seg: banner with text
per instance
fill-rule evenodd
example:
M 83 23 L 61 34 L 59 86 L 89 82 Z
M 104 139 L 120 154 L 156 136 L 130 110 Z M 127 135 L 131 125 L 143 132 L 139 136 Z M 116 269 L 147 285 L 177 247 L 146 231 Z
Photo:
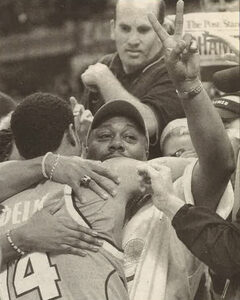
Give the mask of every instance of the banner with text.
M 184 15 L 184 33 L 190 33 L 197 39 L 200 55 L 201 53 L 201 65 L 203 66 L 224 65 L 228 64 L 222 56 L 227 53 L 231 52 L 228 46 L 221 40 L 221 37 L 225 35 L 239 39 L 239 12 L 219 12 L 209 13 L 203 12 L 205 13 L 192 13 Z M 212 38 L 211 35 L 212 34 L 220 36 L 220 38 Z M 175 16 L 171 16 L 172 20 L 174 20 Z

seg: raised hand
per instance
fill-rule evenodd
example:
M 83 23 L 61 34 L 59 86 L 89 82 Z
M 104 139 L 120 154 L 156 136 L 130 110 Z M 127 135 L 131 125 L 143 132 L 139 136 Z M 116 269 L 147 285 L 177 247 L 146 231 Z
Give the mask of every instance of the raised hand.
M 86 138 L 88 131 L 93 119 L 93 116 L 90 110 L 85 109 L 84 106 L 78 103 L 75 97 L 70 97 L 70 101 L 72 109 L 74 116 L 74 125 L 81 143 L 85 146 L 86 146 Z
M 113 74 L 108 67 L 104 64 L 100 63 L 97 63 L 93 65 L 90 65 L 87 69 L 81 76 L 82 81 L 86 88 L 93 92 L 98 92 L 102 85 L 103 84 L 107 82 L 109 78 L 113 78 L 114 76 Z
M 199 63 L 200 59 L 199 54 L 197 48 L 196 42 L 190 34 L 186 34 L 182 37 L 183 29 L 183 17 L 184 3 L 182 0 L 178 0 L 176 7 L 175 32 L 173 36 L 169 35 L 163 27 L 158 21 L 154 14 L 149 14 L 148 18 L 155 31 L 159 38 L 162 44 L 165 51 L 165 63 L 170 77 L 174 83 L 177 89 L 185 91 L 191 86 L 193 82 L 198 84 L 198 78 L 200 71 L 200 65 Z

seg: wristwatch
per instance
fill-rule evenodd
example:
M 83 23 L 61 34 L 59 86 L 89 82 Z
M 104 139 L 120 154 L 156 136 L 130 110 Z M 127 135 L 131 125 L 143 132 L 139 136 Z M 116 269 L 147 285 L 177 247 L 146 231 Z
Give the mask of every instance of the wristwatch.
M 187 91 L 181 91 L 177 90 L 177 93 L 181 99 L 186 100 L 191 99 L 197 95 L 202 91 L 203 87 L 201 82 L 199 82 L 195 87 Z

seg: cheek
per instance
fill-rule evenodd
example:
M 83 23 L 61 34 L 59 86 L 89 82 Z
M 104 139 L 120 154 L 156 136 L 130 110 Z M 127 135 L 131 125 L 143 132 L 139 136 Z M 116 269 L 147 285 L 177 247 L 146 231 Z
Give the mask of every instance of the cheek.
M 128 146 L 128 149 L 127 150 L 130 155 L 131 153 L 131 156 L 129 157 L 139 160 L 144 160 L 146 157 L 146 150 L 144 146 L 143 147 L 144 143 L 144 142 L 141 144 L 137 144 Z
M 127 34 L 124 34 L 120 32 L 116 32 L 115 35 L 115 42 L 117 47 L 121 49 L 124 45 L 127 42 L 128 38 Z
M 90 159 L 97 160 L 101 160 L 101 158 L 106 152 L 106 150 L 107 148 L 105 144 L 96 142 L 92 142 L 88 147 L 87 158 Z
M 160 50 L 160 42 L 156 39 L 155 35 L 150 35 L 152 36 L 147 37 L 143 40 L 144 48 L 145 48 L 145 52 L 148 54 L 152 54 L 152 56 L 156 55 Z

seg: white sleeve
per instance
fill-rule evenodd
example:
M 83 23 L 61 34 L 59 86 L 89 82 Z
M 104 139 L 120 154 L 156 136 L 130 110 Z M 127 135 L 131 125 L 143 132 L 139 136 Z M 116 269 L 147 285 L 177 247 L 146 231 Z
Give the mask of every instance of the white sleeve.
M 187 273 L 189 290 L 191 294 L 191 299 L 193 299 L 199 284 L 200 280 L 205 268 L 204 264 L 199 261 L 178 239 L 176 235 L 175 238 L 180 243 L 178 247 L 182 244 L 183 254 L 182 259 L 185 265 Z M 193 170 L 198 160 L 195 160 L 185 168 L 184 175 L 174 182 L 174 188 L 176 195 L 184 201 L 189 204 L 194 204 L 194 200 L 191 187 L 192 183 L 192 178 Z M 233 197 L 234 199 L 233 190 L 231 184 L 229 183 L 221 199 L 217 208 L 217 212 L 221 217 L 226 218 L 230 213 L 232 209 L 233 205 Z M 173 256 L 176 257 L 176 255 Z
M 232 210 L 234 201 L 234 194 L 231 182 L 229 181 L 224 193 L 223 194 L 216 210 L 216 213 L 220 215 L 222 218 L 226 219 L 229 215 Z M 184 199 L 187 204 L 193 204 L 194 206 L 194 198 L 192 192 L 191 185 L 192 187 L 192 178 L 193 170 L 197 162 L 197 160 L 186 167 L 182 178 L 182 183 Z

